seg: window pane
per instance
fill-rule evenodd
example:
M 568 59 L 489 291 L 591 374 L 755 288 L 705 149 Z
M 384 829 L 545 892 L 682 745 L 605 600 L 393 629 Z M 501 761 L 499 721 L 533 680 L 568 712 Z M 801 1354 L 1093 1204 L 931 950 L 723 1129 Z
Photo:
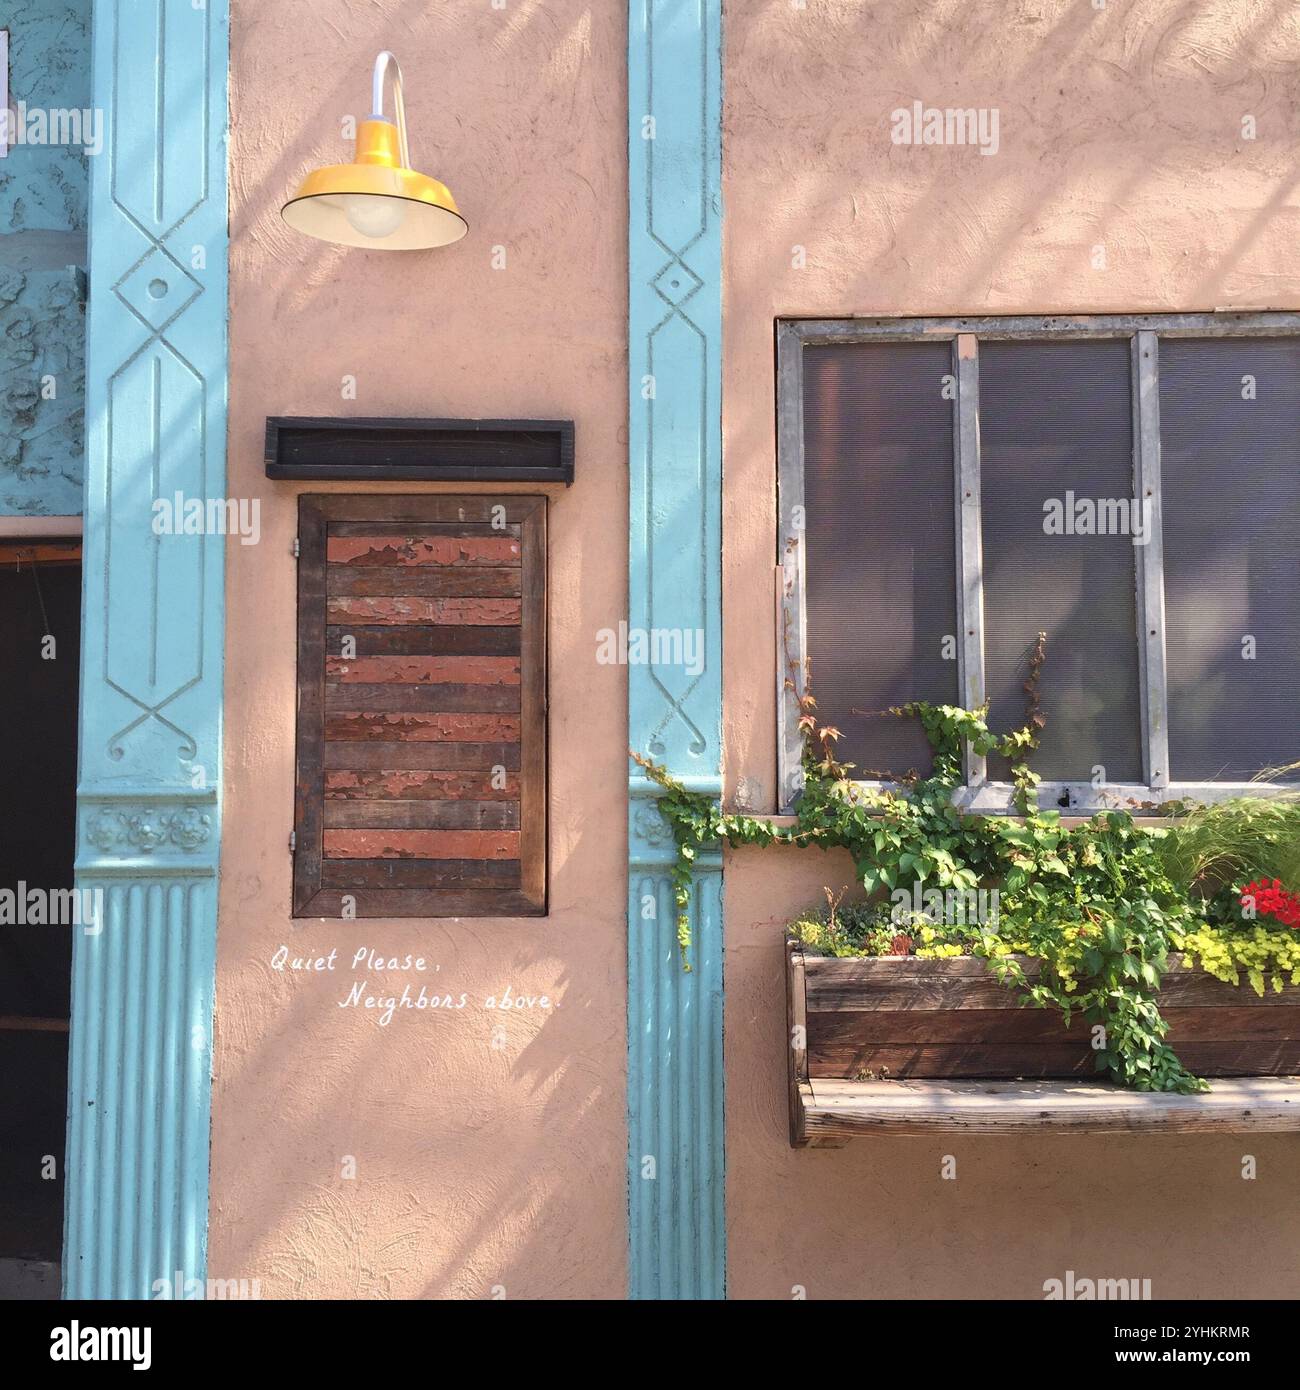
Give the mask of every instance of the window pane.
M 1161 340 L 1160 349 L 1163 505 L 1171 778 L 1179 781 L 1244 780 L 1263 770 L 1300 760 L 1300 397 L 1300 340 L 1258 338 L 1226 340 Z
M 1133 491 L 1130 348 L 1127 338 L 1081 342 L 981 342 L 980 351 L 981 483 L 987 682 L 991 727 L 1002 733 L 1023 723 L 1025 658 L 1040 629 L 1049 635 L 1041 694 L 1047 728 L 1031 765 L 1045 780 L 1129 782 L 1142 780 L 1135 588 L 1136 578 L 1135 537 L 1130 505 Z M 989 777 L 1002 781 L 1009 775 L 1005 760 L 989 759 Z
M 822 720 L 843 730 L 838 756 L 857 765 L 857 776 L 930 769 L 928 743 L 915 723 L 857 715 L 918 698 L 951 703 L 957 699 L 957 661 L 943 657 L 956 633 L 952 400 L 944 399 L 943 380 L 953 371 L 948 343 L 821 345 L 805 349 L 805 503 L 807 511 L 807 630 L 814 691 Z

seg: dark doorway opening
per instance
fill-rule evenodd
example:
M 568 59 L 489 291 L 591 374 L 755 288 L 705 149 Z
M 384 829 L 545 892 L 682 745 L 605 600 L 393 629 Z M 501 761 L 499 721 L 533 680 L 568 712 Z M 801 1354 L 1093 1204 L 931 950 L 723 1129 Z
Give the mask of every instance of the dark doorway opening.
M 60 1297 L 72 939 L 77 927 L 68 920 L 74 863 L 81 586 L 79 543 L 0 541 L 0 726 L 6 734 L 0 760 L 0 1299 Z

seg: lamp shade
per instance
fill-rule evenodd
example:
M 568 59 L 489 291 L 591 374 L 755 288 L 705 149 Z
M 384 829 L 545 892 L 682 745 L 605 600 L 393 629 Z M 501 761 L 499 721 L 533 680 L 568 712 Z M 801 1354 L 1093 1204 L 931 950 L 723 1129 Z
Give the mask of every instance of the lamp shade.
M 446 185 L 411 169 L 400 68 L 392 54 L 386 51 L 379 55 L 374 66 L 372 115 L 359 125 L 354 162 L 319 169 L 309 174 L 280 212 L 285 222 L 302 233 L 337 244 L 385 250 L 421 250 L 450 244 L 464 236 L 469 228 Z M 383 115 L 384 84 L 389 76 L 393 81 L 396 124 Z

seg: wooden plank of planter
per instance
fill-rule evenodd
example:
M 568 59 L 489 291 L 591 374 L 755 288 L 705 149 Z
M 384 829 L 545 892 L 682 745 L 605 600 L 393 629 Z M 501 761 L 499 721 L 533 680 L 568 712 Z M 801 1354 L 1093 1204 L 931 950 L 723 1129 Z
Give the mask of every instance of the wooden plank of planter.
M 1090 1025 L 1078 1014 L 1068 1029 L 1056 1008 L 1023 1007 L 1010 1009 L 913 1011 L 891 1010 L 841 1011 L 814 1015 L 810 1025 L 810 1047 L 815 1055 L 845 1043 L 905 1043 L 941 1040 L 953 1043 L 1004 1041 L 1090 1041 Z M 1244 1003 L 1234 1008 L 1162 1008 L 1162 1014 L 1170 1026 L 1169 1042 L 1248 1041 L 1257 1039 L 1300 1040 L 1300 1007 L 1262 1009 Z
M 934 977 L 882 976 L 873 978 L 813 975 L 813 962 L 810 957 L 807 961 L 807 1003 L 810 1014 L 841 1012 L 859 1014 L 877 1010 L 934 1012 L 946 1010 L 1005 1011 L 1016 1004 L 1016 994 L 986 973 L 983 977 L 949 980 Z
M 1184 1044 L 1215 1041 L 1300 1040 L 1300 1006 L 1260 1008 L 1259 998 L 1246 987 L 1235 992 L 1239 1002 L 1238 1007 L 1166 1007 L 1161 999 L 1161 1013 L 1170 1026 L 1167 1041 L 1181 1051 Z
M 1247 982 L 1235 985 L 1218 980 L 1197 969 L 1180 968 L 1172 969 L 1164 976 L 1159 995 L 1161 1008 L 1183 1006 L 1199 1008 L 1215 1008 L 1248 1006 L 1254 1008 L 1265 1006 L 1271 1007 L 1300 1005 L 1300 986 L 1285 985 L 1281 993 L 1267 987 L 1263 997 L 1257 996 Z
M 1059 1077 L 1096 1074 L 1095 1054 L 1086 1041 L 1061 1043 L 1049 1042 L 963 1043 L 948 1046 L 940 1039 L 923 1043 L 903 1044 L 842 1044 L 827 1048 L 810 1041 L 808 1065 L 814 1088 L 821 1079 L 856 1080 L 889 1077 Z
M 1076 1081 L 813 1081 L 813 1095 L 801 1116 L 801 1132 L 809 1141 L 820 1138 L 838 1140 L 870 1135 L 1015 1134 L 1042 1132 L 1104 1133 L 1300 1131 L 1300 1078 L 1249 1078 L 1216 1082 L 1209 1092 L 1187 1096 L 1130 1091 L 1107 1083 Z
M 1015 992 L 997 982 L 982 959 L 967 957 L 933 960 L 910 957 L 834 958 L 805 956 L 808 1013 L 835 1011 L 983 1009 L 1005 1009 L 1009 998 L 1014 1002 Z M 1159 996 L 1162 1007 L 1185 1007 L 1300 1006 L 1300 986 L 1287 985 L 1279 994 L 1268 988 L 1261 1000 L 1246 984 L 1235 986 L 1214 979 L 1198 969 L 1189 970 L 1175 963 L 1164 976 Z M 1037 963 L 1021 958 L 1027 979 L 1037 979 Z
M 809 1048 L 813 1056 L 845 1044 L 898 1044 L 939 1041 L 953 1043 L 1048 1041 L 1088 1045 L 1088 1025 L 1078 1016 L 1067 1029 L 1058 1009 L 1005 1007 L 1012 997 L 1004 991 L 1003 1008 L 982 1010 L 879 1010 L 819 1012 L 809 1018 Z
M 1176 1048 L 1179 1058 L 1190 1071 L 1205 1077 L 1238 1076 L 1292 1076 L 1300 1074 L 1300 1042 L 1293 1040 L 1254 1039 L 1247 1041 L 1218 1041 L 1180 1042 Z

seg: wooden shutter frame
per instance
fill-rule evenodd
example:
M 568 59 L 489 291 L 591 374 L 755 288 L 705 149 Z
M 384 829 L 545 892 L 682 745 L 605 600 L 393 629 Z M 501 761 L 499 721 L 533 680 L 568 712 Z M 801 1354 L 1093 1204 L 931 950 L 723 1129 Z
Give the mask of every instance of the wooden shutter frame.
M 292 917 L 341 917 L 343 895 L 354 898 L 357 918 L 541 916 L 547 913 L 547 700 L 546 497 L 497 495 L 303 494 L 299 496 L 294 846 Z M 434 523 L 441 521 L 490 522 L 493 508 L 505 506 L 507 523 L 520 525 L 521 554 L 520 755 L 520 885 L 518 889 L 377 888 L 327 888 L 322 885 L 323 866 L 327 591 L 326 537 L 331 522 Z

